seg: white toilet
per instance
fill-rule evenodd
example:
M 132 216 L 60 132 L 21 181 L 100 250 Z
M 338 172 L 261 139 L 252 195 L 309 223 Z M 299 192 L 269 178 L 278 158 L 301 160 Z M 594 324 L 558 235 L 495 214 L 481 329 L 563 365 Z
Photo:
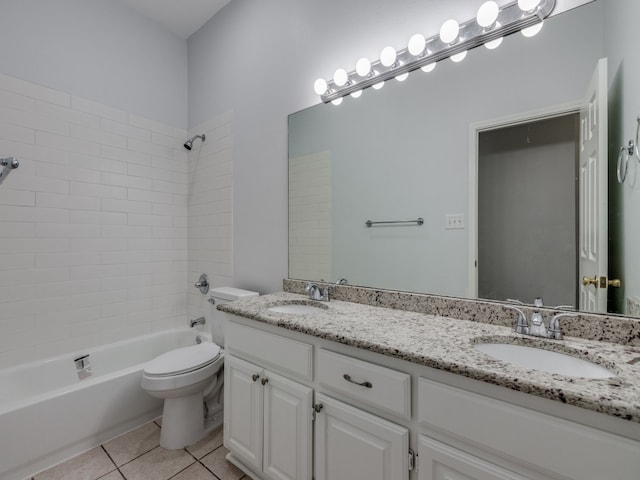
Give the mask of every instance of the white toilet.
M 224 345 L 224 313 L 217 310 L 216 305 L 258 295 L 258 293 L 230 287 L 221 287 L 210 290 L 209 296 L 215 300 L 211 316 L 207 320 L 213 341 L 176 349 L 163 354 L 150 361 L 144 369 L 141 387 L 151 395 L 164 400 L 160 445 L 169 450 L 179 449 L 195 444 L 210 432 L 222 424 L 223 386 L 223 374 L 224 352 L 220 345 Z

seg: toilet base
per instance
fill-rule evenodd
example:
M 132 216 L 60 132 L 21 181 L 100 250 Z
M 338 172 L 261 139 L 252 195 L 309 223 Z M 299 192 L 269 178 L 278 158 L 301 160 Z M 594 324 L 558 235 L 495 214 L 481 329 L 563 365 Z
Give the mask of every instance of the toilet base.
M 205 431 L 205 423 L 203 401 L 203 396 L 201 392 L 192 395 L 176 398 L 165 398 L 164 403 L 160 441 L 160 446 L 169 450 L 174 450 L 181 449 L 194 444 L 202 439 L 210 428 Z

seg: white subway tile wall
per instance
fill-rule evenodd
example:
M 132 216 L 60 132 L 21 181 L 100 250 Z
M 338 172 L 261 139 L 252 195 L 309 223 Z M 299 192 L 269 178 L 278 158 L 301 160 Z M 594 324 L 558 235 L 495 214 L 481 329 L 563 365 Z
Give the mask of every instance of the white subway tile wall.
M 0 188 L 0 367 L 155 331 L 187 324 L 187 297 L 194 293 L 195 272 L 208 272 L 215 284 L 231 284 L 231 114 L 207 123 L 207 143 L 188 155 L 183 146 L 188 132 L 109 107 L 0 74 L 0 157 L 16 156 L 21 162 Z
M 211 294 L 203 295 L 193 286 L 198 280 L 201 273 L 207 273 L 211 287 L 233 286 L 232 253 L 233 239 L 232 235 L 233 177 L 233 135 L 233 112 L 228 112 L 200 125 L 192 130 L 188 136 L 205 133 L 207 139 L 203 144 L 199 139 L 194 141 L 193 148 L 188 155 L 189 170 L 188 181 L 188 240 L 189 262 L 188 312 L 190 318 L 205 317 L 208 322 L 212 319 L 213 311 L 216 307 L 207 301 Z
M 330 152 L 325 151 L 290 159 L 289 164 L 289 278 L 335 281 L 332 271 L 332 188 L 331 184 L 332 170 Z

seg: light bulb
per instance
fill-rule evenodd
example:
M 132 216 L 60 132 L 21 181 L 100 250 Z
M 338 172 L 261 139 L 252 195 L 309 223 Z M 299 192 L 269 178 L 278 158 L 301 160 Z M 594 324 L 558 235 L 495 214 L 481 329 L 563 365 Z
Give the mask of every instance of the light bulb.
M 477 22 L 480 27 L 486 28 L 494 24 L 497 19 L 499 12 L 499 8 L 498 4 L 494 1 L 490 0 L 482 4 L 477 13 Z
M 337 106 L 341 104 L 343 101 L 343 97 L 342 97 L 335 99 L 331 101 L 332 104 Z
M 380 57 L 380 61 L 383 66 L 388 67 L 392 66 L 395 63 L 397 54 L 395 49 L 390 46 L 386 46 L 381 52 Z
M 541 0 L 518 0 L 518 5 L 521 10 L 525 12 L 529 12 L 533 10 L 540 4 Z
M 436 66 L 436 63 L 434 62 L 421 67 L 422 72 L 428 73 L 434 70 Z
M 467 55 L 467 51 L 466 50 L 464 51 L 459 53 L 451 56 L 450 58 L 453 62 L 458 63 L 465 59 Z
M 458 36 L 459 32 L 459 25 L 457 21 L 450 19 L 445 22 L 442 26 L 440 30 L 440 38 L 443 43 L 448 44 L 452 43 Z
M 408 72 L 401 74 L 395 77 L 395 79 L 401 82 L 407 79 L 407 78 L 409 74 Z
M 317 95 L 322 95 L 326 93 L 328 87 L 327 83 L 324 79 L 320 78 L 314 82 L 314 90 Z
M 502 43 L 504 39 L 505 38 L 501 37 L 499 39 L 493 40 L 489 42 L 485 43 L 485 47 L 490 50 L 492 50 L 498 48 Z
M 351 97 L 355 98 L 359 98 L 362 94 L 362 90 L 357 90 L 357 91 L 350 93 Z
M 377 83 L 372 86 L 373 89 L 377 90 L 381 89 L 384 85 L 384 81 Z
M 539 23 L 521 30 L 522 35 L 528 38 L 532 37 L 539 33 L 541 31 L 544 21 Z
M 425 37 L 421 34 L 418 33 L 413 35 L 408 42 L 408 50 L 411 55 L 415 56 L 419 56 L 424 52 L 426 43 Z
M 368 58 L 363 57 L 358 60 L 356 64 L 356 71 L 359 76 L 364 77 L 365 77 L 370 73 L 371 69 L 371 64 Z
M 348 81 L 348 76 L 347 72 L 343 69 L 337 69 L 334 73 L 333 79 L 336 86 L 341 87 L 345 85 Z

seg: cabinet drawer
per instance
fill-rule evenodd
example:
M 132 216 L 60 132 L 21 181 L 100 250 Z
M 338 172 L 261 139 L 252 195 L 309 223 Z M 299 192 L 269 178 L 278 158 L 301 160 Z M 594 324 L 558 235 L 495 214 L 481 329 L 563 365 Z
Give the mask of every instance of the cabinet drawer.
M 406 419 L 410 419 L 410 376 L 404 373 L 322 349 L 317 350 L 317 375 L 319 383 L 324 387 L 343 394 L 355 400 Z
M 311 381 L 312 377 L 312 360 L 313 346 L 308 344 L 245 326 L 229 322 L 226 328 L 225 339 L 225 349 L 229 352 L 241 357 L 257 362 L 260 366 L 270 368 L 284 374 Z

